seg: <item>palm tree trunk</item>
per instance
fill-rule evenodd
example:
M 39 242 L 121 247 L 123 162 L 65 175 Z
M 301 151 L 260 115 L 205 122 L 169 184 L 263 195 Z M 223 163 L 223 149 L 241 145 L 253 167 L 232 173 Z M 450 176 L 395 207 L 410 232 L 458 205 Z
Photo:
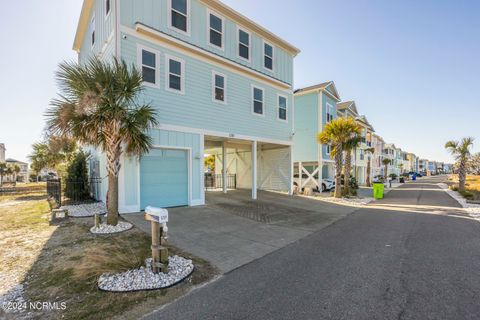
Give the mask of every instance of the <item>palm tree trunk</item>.
M 335 165 L 336 169 L 335 182 L 335 190 L 334 197 L 337 198 L 341 198 L 342 196 L 341 180 L 342 168 L 342 152 L 343 154 L 341 142 L 340 144 L 335 145 Z
M 352 159 L 351 154 L 351 150 L 347 150 L 345 154 L 345 163 L 344 182 L 344 186 L 343 193 L 348 196 L 350 193 L 350 181 L 351 163 Z
M 458 172 L 459 178 L 459 191 L 463 192 L 464 190 L 465 192 L 466 176 L 466 163 L 467 159 L 466 158 L 462 158 L 460 161 L 459 170 L 459 174 Z
M 118 224 L 118 219 L 119 215 L 118 208 L 118 179 L 120 168 L 120 160 L 121 150 L 120 143 L 116 144 L 115 143 L 113 148 L 109 148 L 106 153 L 107 161 L 108 182 L 107 201 L 107 209 L 108 213 L 107 218 L 107 224 L 114 226 Z
M 388 164 L 385 164 L 385 168 L 384 177 L 385 182 L 387 182 L 388 176 Z
M 371 185 L 371 176 L 370 178 L 371 174 L 370 172 L 371 170 L 371 162 L 370 158 L 367 162 L 367 166 L 366 179 L 366 183 L 367 187 L 370 187 Z

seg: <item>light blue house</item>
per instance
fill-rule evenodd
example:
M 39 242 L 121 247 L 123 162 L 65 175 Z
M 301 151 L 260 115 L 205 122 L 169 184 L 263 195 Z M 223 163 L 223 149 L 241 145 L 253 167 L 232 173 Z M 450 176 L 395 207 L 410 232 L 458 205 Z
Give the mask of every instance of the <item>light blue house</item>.
M 252 189 L 252 198 L 257 198 L 257 189 L 291 191 L 293 119 L 293 59 L 300 52 L 297 48 L 217 0 L 85 0 L 83 6 L 74 45 L 81 64 L 94 55 L 102 60 L 122 59 L 142 71 L 145 89 L 141 100 L 157 108 L 160 126 L 150 131 L 155 147 L 147 154 L 139 158 L 123 157 L 119 183 L 119 206 L 121 214 L 143 210 L 147 204 L 164 207 L 205 204 L 204 155 L 214 155 L 219 164 L 216 168 L 222 175 L 220 186 L 227 193 L 227 175 L 236 176 L 236 187 Z M 91 173 L 105 178 L 104 155 L 93 152 Z M 101 199 L 105 199 L 105 182 L 98 194 Z
M 333 81 L 331 81 L 296 90 L 294 95 L 295 109 L 294 116 L 295 126 L 295 132 L 293 140 L 294 144 L 294 150 L 293 154 L 295 183 L 301 188 L 308 186 L 316 188 L 324 187 L 322 184 L 322 179 L 327 178 L 333 179 L 335 173 L 334 162 L 330 154 L 330 146 L 317 144 L 316 135 L 321 132 L 326 124 L 337 117 L 337 112 L 336 105 L 340 101 L 340 97 Z

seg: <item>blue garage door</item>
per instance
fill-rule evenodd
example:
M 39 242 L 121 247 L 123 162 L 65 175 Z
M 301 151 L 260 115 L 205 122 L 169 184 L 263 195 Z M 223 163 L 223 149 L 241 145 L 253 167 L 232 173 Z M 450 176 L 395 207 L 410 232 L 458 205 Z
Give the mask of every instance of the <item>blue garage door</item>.
M 188 175 L 187 152 L 182 150 L 160 149 L 152 149 L 149 154 L 141 157 L 140 164 L 140 187 L 141 209 L 144 210 L 146 206 L 167 207 L 183 206 L 188 205 Z

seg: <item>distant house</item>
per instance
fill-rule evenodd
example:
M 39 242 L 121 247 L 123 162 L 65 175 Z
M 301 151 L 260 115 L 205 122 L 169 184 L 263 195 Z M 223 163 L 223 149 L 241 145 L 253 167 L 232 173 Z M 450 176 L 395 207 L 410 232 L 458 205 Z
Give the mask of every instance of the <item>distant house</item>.
M 20 171 L 16 176 L 16 182 L 28 182 L 29 172 L 29 168 L 28 163 L 27 163 L 17 160 L 10 158 L 8 158 L 4 161 L 9 165 L 17 165 L 20 167 Z M 6 176 L 4 181 L 9 182 L 13 182 L 14 177 L 13 175 L 11 176 Z
M 312 186 L 325 189 L 322 185 L 322 179 L 328 178 L 333 180 L 335 173 L 334 161 L 331 156 L 331 146 L 319 144 L 316 139 L 317 134 L 323 130 L 325 125 L 337 117 L 336 105 L 340 101 L 340 97 L 333 81 L 329 81 L 312 86 L 296 90 L 294 94 L 295 110 L 294 109 L 295 134 L 293 138 L 294 146 L 293 156 L 295 177 L 298 177 L 297 184 L 300 184 L 302 188 L 306 186 Z

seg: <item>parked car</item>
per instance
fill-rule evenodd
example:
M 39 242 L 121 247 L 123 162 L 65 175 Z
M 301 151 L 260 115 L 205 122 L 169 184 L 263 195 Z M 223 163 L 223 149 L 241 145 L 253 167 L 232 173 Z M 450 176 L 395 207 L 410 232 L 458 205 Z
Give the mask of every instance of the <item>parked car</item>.
M 335 180 L 327 178 L 323 179 L 322 180 L 322 192 L 334 189 L 335 187 Z M 309 187 L 318 192 L 320 191 L 314 181 L 310 180 L 309 180 L 307 184 L 303 187 Z M 297 173 L 295 176 L 294 174 L 294 185 L 297 186 L 299 185 L 299 178 Z M 308 177 L 305 173 L 302 177 L 303 181 L 304 181 L 309 178 Z M 318 179 L 318 176 L 316 176 L 315 179 Z

